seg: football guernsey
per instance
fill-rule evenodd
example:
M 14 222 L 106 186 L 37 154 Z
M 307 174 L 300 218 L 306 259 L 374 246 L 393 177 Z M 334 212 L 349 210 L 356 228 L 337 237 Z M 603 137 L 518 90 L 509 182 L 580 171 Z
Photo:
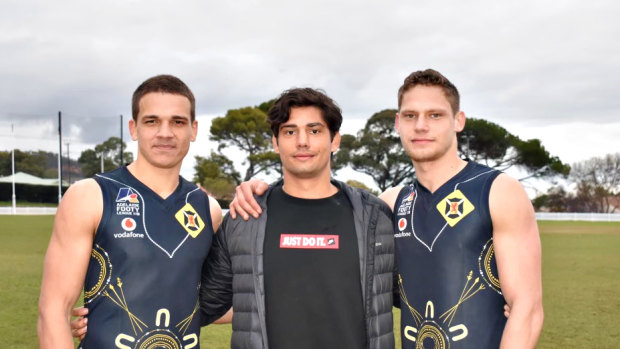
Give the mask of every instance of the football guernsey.
M 366 328 L 362 296 L 358 242 L 355 227 L 352 207 L 345 193 L 341 191 L 330 197 L 319 199 L 302 199 L 287 195 L 281 187 L 275 187 L 267 199 L 268 211 L 264 244 L 264 272 L 266 328 L 269 348 L 276 349 L 337 349 L 366 347 Z
M 465 168 L 438 189 L 432 193 L 417 182 L 402 189 L 395 202 L 394 221 L 396 254 L 399 270 L 398 280 L 401 297 L 401 335 L 403 348 L 498 348 L 506 321 L 502 311 L 505 301 L 502 295 L 494 256 L 492 226 L 489 208 L 489 195 L 491 184 L 500 172 L 470 161 Z
M 95 176 L 103 195 L 103 214 L 95 236 L 84 287 L 84 304 L 89 309 L 87 333 L 79 348 L 199 348 L 199 338 L 198 291 L 202 266 L 212 242 L 213 232 L 207 195 L 193 184 L 179 177 L 179 185 L 169 197 L 163 199 L 135 178 L 126 168 L 122 167 L 112 172 Z

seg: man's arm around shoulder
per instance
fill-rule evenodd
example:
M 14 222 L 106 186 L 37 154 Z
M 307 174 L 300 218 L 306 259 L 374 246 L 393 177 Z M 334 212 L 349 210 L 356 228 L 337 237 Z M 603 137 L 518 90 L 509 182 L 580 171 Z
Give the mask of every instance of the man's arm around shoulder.
M 71 309 L 80 295 L 90 257 L 94 235 L 103 211 L 103 203 L 101 191 L 94 179 L 88 179 L 76 183 L 68 189 L 59 206 L 55 218 L 53 230 L 45 257 L 39 307 L 38 330 L 40 348 L 73 348 L 74 344 L 72 338 L 69 323 Z
M 493 229 L 494 246 L 502 292 L 506 301 L 511 308 L 510 315 L 502 336 L 501 348 L 534 348 L 542 328 L 543 319 L 541 265 L 541 244 L 533 208 L 525 192 L 519 182 L 503 173 L 494 182 L 491 188 L 489 203 Z

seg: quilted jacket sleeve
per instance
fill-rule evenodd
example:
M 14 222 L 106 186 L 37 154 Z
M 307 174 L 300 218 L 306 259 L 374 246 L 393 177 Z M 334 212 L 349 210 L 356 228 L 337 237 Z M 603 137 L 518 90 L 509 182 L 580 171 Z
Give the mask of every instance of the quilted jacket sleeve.
M 208 256 L 203 265 L 201 279 L 201 284 L 199 293 L 200 311 L 201 326 L 208 325 L 225 314 L 232 305 L 233 294 L 233 290 L 232 286 L 233 276 L 230 256 L 228 251 L 226 237 L 226 227 L 231 221 L 227 214 L 222 225 L 214 237 L 213 243 L 209 252 Z

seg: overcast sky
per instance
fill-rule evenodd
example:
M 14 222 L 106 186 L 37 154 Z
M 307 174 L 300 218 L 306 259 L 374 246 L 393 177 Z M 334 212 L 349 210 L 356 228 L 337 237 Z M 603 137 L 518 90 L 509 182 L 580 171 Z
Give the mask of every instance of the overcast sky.
M 396 105 L 396 91 L 406 75 L 418 69 L 435 68 L 445 75 L 460 89 L 463 109 L 468 116 L 494 121 L 524 139 L 539 138 L 550 153 L 569 163 L 620 151 L 620 4 L 616 1 L 455 1 L 147 1 L 111 0 L 98 2 L 3 0 L 0 15 L 0 150 L 10 150 L 14 144 L 20 149 L 57 151 L 57 112 L 63 111 L 63 143 L 70 143 L 71 158 L 77 158 L 81 151 L 119 133 L 119 114 L 129 118 L 131 92 L 146 78 L 163 73 L 178 75 L 196 94 L 199 119 L 199 139 L 189 154 L 207 155 L 212 145 L 207 141 L 210 119 L 231 109 L 261 103 L 296 85 L 323 88 L 344 109 L 344 133 L 354 133 L 371 114 Z M 192 177 L 193 157 L 183 165 L 182 175 Z

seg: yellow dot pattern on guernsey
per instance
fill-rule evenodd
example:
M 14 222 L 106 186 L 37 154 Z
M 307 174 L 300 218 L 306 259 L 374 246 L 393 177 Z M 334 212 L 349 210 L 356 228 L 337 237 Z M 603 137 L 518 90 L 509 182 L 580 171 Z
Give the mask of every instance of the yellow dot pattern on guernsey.
M 491 267 L 491 260 L 494 254 L 494 249 L 493 245 L 491 245 L 484 259 L 485 263 L 484 265 L 487 276 L 491 282 L 495 287 L 500 288 L 500 286 L 499 279 L 493 275 Z
M 158 333 L 145 338 L 140 344 L 139 349 L 180 349 L 181 346 L 176 339 L 171 336 L 167 334 Z
M 440 328 L 431 322 L 430 322 L 423 325 L 419 332 L 416 342 L 416 349 L 425 349 L 424 343 L 428 339 L 432 340 L 434 344 L 433 348 L 438 349 L 445 349 L 449 348 L 449 343 L 446 339 Z
M 104 292 L 106 288 L 110 281 L 110 276 L 112 272 L 112 266 L 106 251 L 101 248 L 98 244 L 95 244 L 91 252 L 91 259 L 94 260 L 99 267 L 99 272 L 97 276 L 97 280 L 95 284 L 88 289 L 84 289 L 84 294 L 85 302 L 88 303 Z
M 494 252 L 493 237 L 486 242 L 486 243 L 482 249 L 481 253 L 478 259 L 479 268 L 479 272 L 482 277 L 487 284 L 494 290 L 498 293 L 502 295 L 501 288 L 501 284 L 499 278 L 497 274 L 493 269 L 493 265 L 495 264 L 494 256 Z
M 99 266 L 100 270 L 96 284 L 89 290 L 85 290 L 84 294 L 86 298 L 91 298 L 100 291 L 101 288 L 105 279 L 107 266 L 103 257 L 99 252 L 93 249 L 91 252 L 91 257 L 95 259 Z

